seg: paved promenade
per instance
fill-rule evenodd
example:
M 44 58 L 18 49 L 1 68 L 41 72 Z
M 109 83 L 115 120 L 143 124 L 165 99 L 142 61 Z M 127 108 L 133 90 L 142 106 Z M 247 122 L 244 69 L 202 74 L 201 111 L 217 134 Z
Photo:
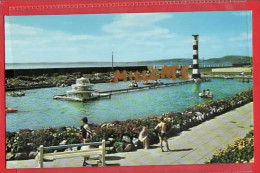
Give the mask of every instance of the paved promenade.
M 181 133 L 177 136 L 173 137 L 169 139 L 169 146 L 174 151 L 168 152 L 161 152 L 159 144 L 152 145 L 150 149 L 146 150 L 142 149 L 132 152 L 124 153 L 108 154 L 106 157 L 107 166 L 116 166 L 145 165 L 162 165 L 185 164 L 202 164 L 210 158 L 218 148 L 223 148 L 238 138 L 244 137 L 253 127 L 253 103 L 250 103 L 241 107 L 210 120 Z M 65 159 L 61 159 L 50 162 L 44 162 L 44 167 L 82 167 L 83 158 L 79 158 Z M 37 167 L 35 160 L 27 160 L 25 161 L 7 161 L 7 168 L 26 168 Z M 92 164 L 92 161 L 88 162 Z

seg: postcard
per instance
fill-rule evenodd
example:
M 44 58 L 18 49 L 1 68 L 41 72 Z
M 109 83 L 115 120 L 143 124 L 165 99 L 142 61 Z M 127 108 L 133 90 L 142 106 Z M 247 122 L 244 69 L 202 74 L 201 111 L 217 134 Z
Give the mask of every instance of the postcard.
M 4 71 L 5 95 L 5 161 L 6 169 L 15 169 L 19 170 L 23 168 L 39 170 L 43 168 L 79 168 L 90 169 L 100 167 L 104 168 L 181 165 L 209 165 L 216 166 L 226 164 L 247 166 L 254 163 L 254 133 L 255 99 L 253 74 L 255 67 L 253 58 L 252 11 L 248 10 L 229 11 L 161 12 L 135 12 L 47 15 L 12 15 L 4 17 L 5 67 Z
M 95 156 L 101 154 L 95 151 L 98 146 L 73 146 L 73 144 L 107 141 L 105 165 L 131 166 L 138 165 L 157 165 L 190 164 L 243 162 L 247 163 L 253 161 L 253 145 L 252 42 L 251 11 L 228 12 L 147 13 L 46 16 L 32 16 L 6 17 L 5 23 L 6 55 L 6 102 L 7 160 L 7 168 L 37 167 L 37 161 L 25 161 L 39 157 L 38 147 L 61 146 L 43 152 L 43 160 L 45 155 L 52 161 L 43 164 L 47 167 L 62 167 L 91 166 L 98 165 Z M 183 81 L 181 70 L 188 75 Z M 94 152 L 94 161 L 91 152 L 83 153 L 84 149 Z M 125 70 L 125 81 L 119 79 Z M 237 151 L 232 157 L 228 153 L 233 150 Z M 82 157 L 74 158 L 73 154 L 77 154 Z M 67 158 L 69 152 L 73 158 Z M 152 72 L 155 78 L 151 80 Z

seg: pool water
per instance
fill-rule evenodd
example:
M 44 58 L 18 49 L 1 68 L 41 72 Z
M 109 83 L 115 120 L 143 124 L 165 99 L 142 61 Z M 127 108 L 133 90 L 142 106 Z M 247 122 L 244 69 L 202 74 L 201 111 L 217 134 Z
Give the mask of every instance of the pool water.
M 197 95 L 204 89 L 210 89 L 214 96 L 214 99 L 219 99 L 231 96 L 239 92 L 252 88 L 252 82 L 246 83 L 239 82 L 239 79 L 228 80 L 224 79 L 211 79 L 211 82 L 193 83 L 183 85 L 159 88 L 154 89 L 117 94 L 112 95 L 111 99 L 102 99 L 91 101 L 85 103 L 77 102 L 71 102 L 53 99 L 54 95 L 64 94 L 71 87 L 59 88 L 46 88 L 30 90 L 26 90 L 26 96 L 22 97 L 12 97 L 6 96 L 6 106 L 18 109 L 18 113 L 10 113 L 6 114 L 6 131 L 15 131 L 28 128 L 32 129 L 36 129 L 48 127 L 73 126 L 80 126 L 80 120 L 83 116 L 87 116 L 90 123 L 94 123 L 109 122 L 115 120 L 125 120 L 135 118 L 141 118 L 156 115 L 154 116 L 159 116 L 167 112 L 179 112 L 190 106 L 208 101 L 208 98 L 201 98 Z M 117 83 L 107 83 L 95 84 L 94 89 L 102 91 L 116 89 L 128 88 L 129 82 L 121 82 Z M 163 79 L 162 82 L 174 82 L 171 80 Z M 141 81 L 138 86 L 142 86 Z

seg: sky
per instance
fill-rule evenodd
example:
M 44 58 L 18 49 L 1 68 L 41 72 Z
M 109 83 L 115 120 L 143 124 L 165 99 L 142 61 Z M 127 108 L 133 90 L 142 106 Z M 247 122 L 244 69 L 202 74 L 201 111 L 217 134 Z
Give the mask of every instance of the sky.
M 136 13 L 114 14 L 60 15 L 36 16 L 13 16 L 5 18 L 5 59 L 6 63 L 62 62 L 107 62 L 111 61 L 111 53 L 114 52 L 114 61 L 121 62 L 126 62 L 180 58 L 192 58 L 192 34 L 199 34 L 199 58 L 207 59 L 212 58 L 219 58 L 228 55 L 241 55 L 252 56 L 252 19 L 250 11 L 235 11 L 230 12 L 189 12 L 167 13 Z

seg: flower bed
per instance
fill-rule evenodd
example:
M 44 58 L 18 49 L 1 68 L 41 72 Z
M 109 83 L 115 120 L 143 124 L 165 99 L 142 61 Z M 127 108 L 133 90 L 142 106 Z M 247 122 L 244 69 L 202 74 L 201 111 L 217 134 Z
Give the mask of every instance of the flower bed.
M 241 106 L 252 101 L 253 99 L 253 95 L 252 90 L 248 90 L 239 93 L 231 97 L 219 100 L 213 100 L 188 108 L 183 113 L 167 113 L 163 115 L 167 124 L 168 132 L 168 136 L 172 136 L 184 130 L 186 130 L 214 117 Z M 35 153 L 30 152 L 35 152 L 40 145 L 48 146 L 55 145 L 59 145 L 61 142 L 71 144 L 80 143 L 81 134 L 79 128 L 71 127 L 63 127 L 61 128 L 49 128 L 37 130 L 21 130 L 18 132 L 6 132 L 6 152 L 9 153 L 8 158 L 10 160 L 19 158 L 16 153 L 25 153 L 22 155 L 25 155 L 33 157 Z M 112 151 L 116 152 L 131 151 L 141 146 L 137 139 L 140 131 L 142 130 L 142 126 L 146 126 L 148 128 L 150 144 L 154 144 L 159 142 L 157 134 L 153 129 L 158 122 L 158 117 L 152 115 L 152 117 L 141 119 L 134 119 L 123 121 L 114 121 L 110 123 L 94 124 L 90 125 L 94 136 L 93 141 L 100 141 L 104 139 L 111 141 Z
M 239 139 L 235 141 L 230 145 L 226 146 L 228 147 L 222 150 L 217 150 L 215 154 L 213 156 L 208 163 L 248 163 L 252 161 L 254 156 L 254 145 L 253 130 L 247 134 L 245 138 Z

